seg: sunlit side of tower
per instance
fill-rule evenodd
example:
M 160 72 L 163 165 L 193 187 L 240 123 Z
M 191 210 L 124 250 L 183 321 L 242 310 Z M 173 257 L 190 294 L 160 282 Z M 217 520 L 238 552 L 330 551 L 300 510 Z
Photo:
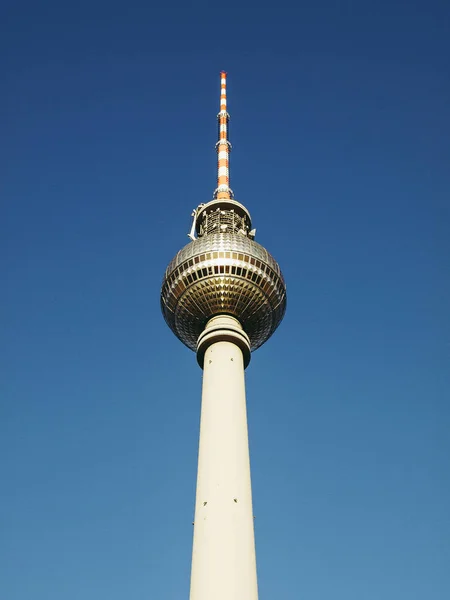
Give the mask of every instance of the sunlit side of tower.
M 267 341 L 283 319 L 286 307 L 286 287 L 278 264 L 264 247 L 255 242 L 250 214 L 244 205 L 236 201 L 229 185 L 229 153 L 226 73 L 222 71 L 219 121 L 219 139 L 216 145 L 218 157 L 218 183 L 212 200 L 197 207 L 193 212 L 193 222 L 189 236 L 192 241 L 179 251 L 166 270 L 161 292 L 161 307 L 166 322 L 179 339 L 197 353 L 197 360 L 203 371 L 202 399 L 192 562 L 190 600 L 258 600 L 257 584 L 244 370 L 250 362 L 251 352 Z

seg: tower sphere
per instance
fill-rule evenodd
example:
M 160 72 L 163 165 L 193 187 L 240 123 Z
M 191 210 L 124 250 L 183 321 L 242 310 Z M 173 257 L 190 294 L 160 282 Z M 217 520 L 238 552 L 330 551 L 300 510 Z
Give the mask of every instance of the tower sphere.
M 211 202 L 199 208 L 195 227 L 201 235 L 179 251 L 167 267 L 161 291 L 161 307 L 166 322 L 178 338 L 192 350 L 196 350 L 198 338 L 210 318 L 222 314 L 227 314 L 236 317 L 249 337 L 252 351 L 258 348 L 271 336 L 282 320 L 286 307 L 286 287 L 279 265 L 264 247 L 249 237 L 250 216 L 236 201 L 224 200 Z

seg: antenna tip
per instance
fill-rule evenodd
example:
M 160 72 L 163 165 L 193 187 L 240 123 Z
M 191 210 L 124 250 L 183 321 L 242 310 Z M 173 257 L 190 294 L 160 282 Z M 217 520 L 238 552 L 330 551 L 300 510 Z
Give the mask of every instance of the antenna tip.
M 221 71 L 221 73 L 220 73 L 222 77 L 226 77 L 227 73 L 225 71 Z

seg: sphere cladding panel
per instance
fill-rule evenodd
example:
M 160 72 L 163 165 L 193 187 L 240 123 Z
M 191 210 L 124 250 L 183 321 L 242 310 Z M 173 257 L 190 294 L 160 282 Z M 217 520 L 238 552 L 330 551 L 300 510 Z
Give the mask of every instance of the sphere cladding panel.
M 166 270 L 161 292 L 161 307 L 166 322 L 178 338 L 195 352 L 198 337 L 211 317 L 220 314 L 229 314 L 238 318 L 250 339 L 252 351 L 262 345 L 273 333 L 283 318 L 286 306 L 286 287 L 279 265 L 264 247 L 241 234 L 208 234 L 188 244 L 178 252 Z

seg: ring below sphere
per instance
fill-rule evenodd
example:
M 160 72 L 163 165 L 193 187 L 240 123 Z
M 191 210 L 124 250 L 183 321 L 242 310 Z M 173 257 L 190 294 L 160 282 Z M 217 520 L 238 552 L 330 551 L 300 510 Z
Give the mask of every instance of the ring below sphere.
M 241 234 L 206 234 L 191 242 L 179 251 L 167 268 L 161 290 L 161 308 L 166 322 L 178 338 L 195 352 L 198 338 L 210 318 L 220 314 L 228 314 L 236 317 L 249 337 L 252 350 L 258 349 L 269 338 L 281 322 L 286 309 L 286 287 L 279 265 L 263 246 Z

